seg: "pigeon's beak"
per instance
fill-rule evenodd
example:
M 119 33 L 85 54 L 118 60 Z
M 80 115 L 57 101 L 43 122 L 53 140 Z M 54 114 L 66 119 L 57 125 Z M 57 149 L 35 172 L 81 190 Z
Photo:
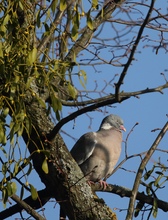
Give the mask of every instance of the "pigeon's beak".
M 123 130 L 125 132 L 126 132 L 126 128 L 122 125 L 121 124 L 120 129 Z

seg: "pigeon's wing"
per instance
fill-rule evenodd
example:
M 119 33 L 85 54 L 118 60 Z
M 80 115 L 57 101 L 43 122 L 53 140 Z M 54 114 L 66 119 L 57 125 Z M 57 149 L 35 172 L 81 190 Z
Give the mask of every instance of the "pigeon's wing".
M 105 162 L 104 179 L 105 180 L 111 175 L 116 164 L 120 156 L 121 151 L 122 137 L 122 132 L 114 128 L 113 128 L 109 130 L 100 130 L 97 135 L 98 138 L 99 136 L 99 140 L 97 137 L 98 142 L 101 147 L 102 148 L 97 147 L 94 152 L 94 154 L 100 155 L 99 158 L 99 160 L 103 160 Z M 101 148 L 102 152 L 100 154 L 100 150 Z M 99 152 L 96 152 L 97 151 Z
M 96 137 L 96 133 L 94 132 L 90 132 L 85 134 L 84 134 L 76 143 L 73 147 L 70 152 L 72 156 L 78 164 L 79 165 L 80 165 L 86 161 L 92 154 L 95 148 L 96 142 L 97 144 Z

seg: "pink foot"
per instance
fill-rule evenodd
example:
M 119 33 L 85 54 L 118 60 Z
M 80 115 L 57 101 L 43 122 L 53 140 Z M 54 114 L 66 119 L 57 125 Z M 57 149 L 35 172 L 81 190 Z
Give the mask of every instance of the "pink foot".
M 103 190 L 105 190 L 106 189 L 108 185 L 107 182 L 106 182 L 102 180 L 99 181 L 99 182 L 102 187 L 103 185 Z
M 90 187 L 92 184 L 96 184 L 92 181 L 87 181 Z

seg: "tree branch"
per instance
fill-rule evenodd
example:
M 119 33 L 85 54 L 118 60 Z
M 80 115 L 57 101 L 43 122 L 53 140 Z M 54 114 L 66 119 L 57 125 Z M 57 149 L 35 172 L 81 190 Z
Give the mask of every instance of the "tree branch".
M 116 84 L 116 92 L 115 90 L 116 98 L 119 102 L 120 100 L 120 95 L 119 93 L 120 87 L 123 83 L 125 77 L 127 73 L 128 69 L 129 68 L 136 50 L 141 38 L 141 37 L 146 25 L 147 24 L 152 12 L 155 0 L 152 0 L 151 3 L 149 10 L 143 23 L 139 30 L 137 37 L 134 44 L 133 43 L 133 47 L 132 47 L 130 55 L 126 64 L 125 65 L 123 70 L 117 83 Z
M 128 97 L 126 98 L 134 97 L 139 95 L 151 93 L 155 92 L 159 92 L 159 93 L 163 94 L 162 90 L 168 88 L 168 82 L 166 82 L 166 83 L 157 87 L 152 88 L 148 88 L 141 90 L 133 92 L 124 92 L 120 93 L 120 97 L 124 98 L 125 96 L 125 98 Z M 102 102 L 110 99 L 114 99 L 115 98 L 115 94 L 112 94 L 99 98 L 96 99 L 78 102 L 79 101 L 70 102 L 63 100 L 61 100 L 62 104 L 65 106 L 75 106 L 73 107 L 79 106 L 83 106 L 96 103 Z
M 0 213 L 0 219 L 4 219 L 18 212 L 21 212 L 23 209 L 27 211 L 26 212 L 36 219 L 41 220 L 45 220 L 45 218 L 44 218 L 34 210 L 34 207 L 32 207 L 25 202 L 26 201 L 21 200 L 18 196 L 14 194 L 14 195 L 11 196 L 11 197 L 17 204 L 13 206 L 12 207 L 5 210 Z
M 94 104 L 88 106 L 76 111 L 68 116 L 59 121 L 57 124 L 50 133 L 47 138 L 49 139 L 47 140 L 52 140 L 59 131 L 63 125 L 74 119 L 80 115 L 81 115 L 87 112 L 92 111 L 96 109 L 104 106 L 111 105 L 118 102 L 114 97 L 114 96 L 112 93 L 111 95 L 101 98 L 94 100 Z M 162 93 L 162 90 L 166 88 L 168 88 L 168 82 L 163 85 L 159 86 L 155 88 L 150 88 L 152 89 L 147 88 L 147 89 L 134 92 L 125 93 L 121 93 L 120 98 L 120 102 L 124 101 L 133 96 L 136 96 L 140 94 L 152 93 L 153 92 L 158 92 Z M 79 102 L 70 104 L 70 106 L 76 106 L 85 105 L 91 102 L 87 101 L 85 102 Z M 91 101 L 92 103 L 92 100 Z
M 52 36 L 58 25 L 59 25 L 62 18 L 67 8 L 71 6 L 70 5 L 75 1 L 73 0 L 70 1 L 66 1 L 67 6 L 66 7 L 64 11 L 61 11 L 58 6 L 57 9 L 58 10 L 55 17 L 53 22 L 51 24 L 50 30 L 49 34 L 45 35 L 41 41 L 37 48 L 38 49 L 37 56 L 38 57 L 40 56 L 43 51 L 45 51 L 46 45 L 49 43 Z
M 142 160 L 140 165 L 135 179 L 134 184 L 132 191 L 132 193 L 130 199 L 127 215 L 126 220 L 128 220 L 132 219 L 133 214 L 134 210 L 134 207 L 137 194 L 140 182 L 142 175 L 143 172 L 149 160 L 156 149 L 158 145 L 167 131 L 168 129 L 168 123 L 167 121 L 165 125 L 162 129 L 158 135 L 156 139 L 151 147 L 148 151 L 146 155 Z
M 108 184 L 107 188 L 104 190 L 100 184 L 93 184 L 92 187 L 93 191 L 106 192 L 113 193 L 122 197 L 126 197 L 130 198 L 132 195 L 132 190 L 121 186 L 110 184 Z M 137 192 L 136 196 L 136 200 L 138 200 L 144 203 L 151 205 L 153 205 L 153 201 L 155 199 L 150 196 L 145 195 L 144 192 L 140 193 L 141 192 Z M 157 199 L 157 203 L 158 207 L 159 208 L 165 212 L 167 212 L 168 210 L 168 203 L 164 201 Z
M 93 33 L 97 30 L 97 29 L 105 20 L 109 19 L 113 11 L 118 7 L 125 1 L 123 0 L 113 0 L 115 1 L 110 1 L 105 5 L 104 6 L 99 12 L 93 21 L 93 30 L 92 30 L 87 26 L 83 29 L 83 33 L 82 34 L 76 42 L 72 47 L 69 52 L 65 58 L 65 60 L 68 60 L 73 61 L 74 57 L 74 53 L 77 56 L 80 52 L 88 46 L 88 44 L 92 38 Z M 103 17 L 102 14 L 102 10 L 103 12 Z
M 38 198 L 35 200 L 33 200 L 31 196 L 27 197 L 26 199 L 22 200 L 17 196 L 16 195 L 12 195 L 11 199 L 13 199 L 17 204 L 12 206 L 7 209 L 3 210 L 5 211 L 0 212 L 0 219 L 5 219 L 19 212 L 20 212 L 25 209 L 27 212 L 29 214 L 34 217 L 34 218 L 43 220 L 44 218 L 40 216 L 37 212 L 33 211 L 33 209 L 38 209 L 43 207 L 48 201 L 51 198 L 49 193 L 48 190 L 44 189 L 38 191 Z M 42 218 L 37 218 L 40 217 Z
M 80 115 L 81 115 L 87 112 L 92 111 L 100 107 L 106 106 L 109 105 L 116 103 L 116 99 L 114 98 L 110 99 L 97 103 L 93 103 L 95 104 L 88 106 L 76 111 L 68 116 L 59 121 L 57 124 L 49 134 L 47 137 L 49 141 L 50 141 L 55 138 L 56 135 L 59 131 L 63 125 L 74 119 Z M 122 101 L 126 100 L 130 97 L 124 97 L 120 100 Z

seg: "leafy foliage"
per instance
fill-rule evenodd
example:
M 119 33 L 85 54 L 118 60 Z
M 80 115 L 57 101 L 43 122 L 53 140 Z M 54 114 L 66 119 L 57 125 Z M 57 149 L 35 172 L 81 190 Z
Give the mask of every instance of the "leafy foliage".
M 39 196 L 36 188 L 27 180 L 34 169 L 32 162 L 34 154 L 42 155 L 42 160 L 40 164 L 44 176 L 50 175 L 49 169 L 51 164 L 49 146 L 50 143 L 52 149 L 52 144 L 45 132 L 41 132 L 36 126 L 34 117 L 28 113 L 28 109 L 32 107 L 34 103 L 46 113 L 46 118 L 51 116 L 52 121 L 62 123 L 61 119 L 66 105 L 80 110 L 71 117 L 73 119 L 82 113 L 107 105 L 121 102 L 122 100 L 149 92 L 150 89 L 128 93 L 120 92 L 120 88 L 135 56 L 135 52 L 140 42 L 153 42 L 152 48 L 157 54 L 161 47 L 167 52 L 166 47 L 167 43 L 164 33 L 168 32 L 164 25 L 161 24 L 160 19 L 165 19 L 159 10 L 152 9 L 158 15 L 146 21 L 139 9 L 140 4 L 148 10 L 151 7 L 142 3 L 134 3 L 128 2 L 122 9 L 121 4 L 124 1 L 100 1 L 96 0 L 88 1 L 69 1 L 65 0 L 29 1 L 19 0 L 15 1 L 9 0 L 8 1 L 2 0 L 0 4 L 0 11 L 1 15 L 0 22 L 0 90 L 1 94 L 0 99 L 0 149 L 2 156 L 0 161 L 2 165 L 2 178 L 0 184 L 0 189 L 2 192 L 2 201 L 5 207 L 9 197 L 19 192 L 21 200 L 24 197 L 25 189 L 30 191 L 32 199 L 36 200 Z M 152 213 L 155 219 L 158 213 L 158 203 L 156 192 L 163 188 L 168 179 L 166 166 L 158 162 L 143 175 L 143 184 L 146 190 L 145 194 L 154 200 L 149 211 L 149 217 Z M 85 70 L 84 66 L 90 66 L 94 69 L 95 73 L 99 73 L 96 66 L 106 64 L 116 68 L 113 72 L 115 73 L 122 69 L 121 74 L 113 74 L 110 82 L 105 82 L 105 87 L 99 92 L 97 80 L 99 74 L 94 76 L 94 86 L 92 85 L 91 92 L 87 87 L 87 83 L 90 78 L 90 73 Z M 142 34 L 145 27 L 160 32 L 160 39 L 154 40 L 147 35 Z M 135 210 L 135 217 L 146 211 L 145 202 L 139 201 Z M 151 92 L 160 92 L 167 87 L 167 82 L 162 86 L 150 91 Z M 114 31 L 108 40 L 106 37 L 107 30 L 109 30 L 109 23 Z M 130 20 L 121 20 L 117 15 L 125 13 Z M 26 136 L 27 140 L 26 146 L 22 146 L 20 141 L 22 136 Z M 28 152 L 30 141 L 36 145 L 35 150 Z M 35 131 L 35 135 L 39 142 L 40 147 L 36 144 L 37 140 L 31 139 L 32 131 Z M 105 60 L 102 51 L 109 54 L 108 60 Z M 53 163 L 57 165 L 63 158 L 58 158 L 58 160 Z M 117 92 L 113 94 L 111 89 L 119 88 Z M 121 29 L 115 26 L 119 24 L 123 25 Z M 112 18 L 110 14 L 116 10 L 116 12 Z M 82 111 L 80 106 L 86 106 L 86 108 Z M 142 33 L 137 31 L 140 25 Z M 144 43 L 143 48 L 150 46 Z M 62 175 L 60 168 L 58 177 Z M 105 22 L 108 24 L 108 29 L 106 29 Z M 114 81 L 118 78 L 118 82 Z M 44 119 L 39 117 L 41 121 Z

